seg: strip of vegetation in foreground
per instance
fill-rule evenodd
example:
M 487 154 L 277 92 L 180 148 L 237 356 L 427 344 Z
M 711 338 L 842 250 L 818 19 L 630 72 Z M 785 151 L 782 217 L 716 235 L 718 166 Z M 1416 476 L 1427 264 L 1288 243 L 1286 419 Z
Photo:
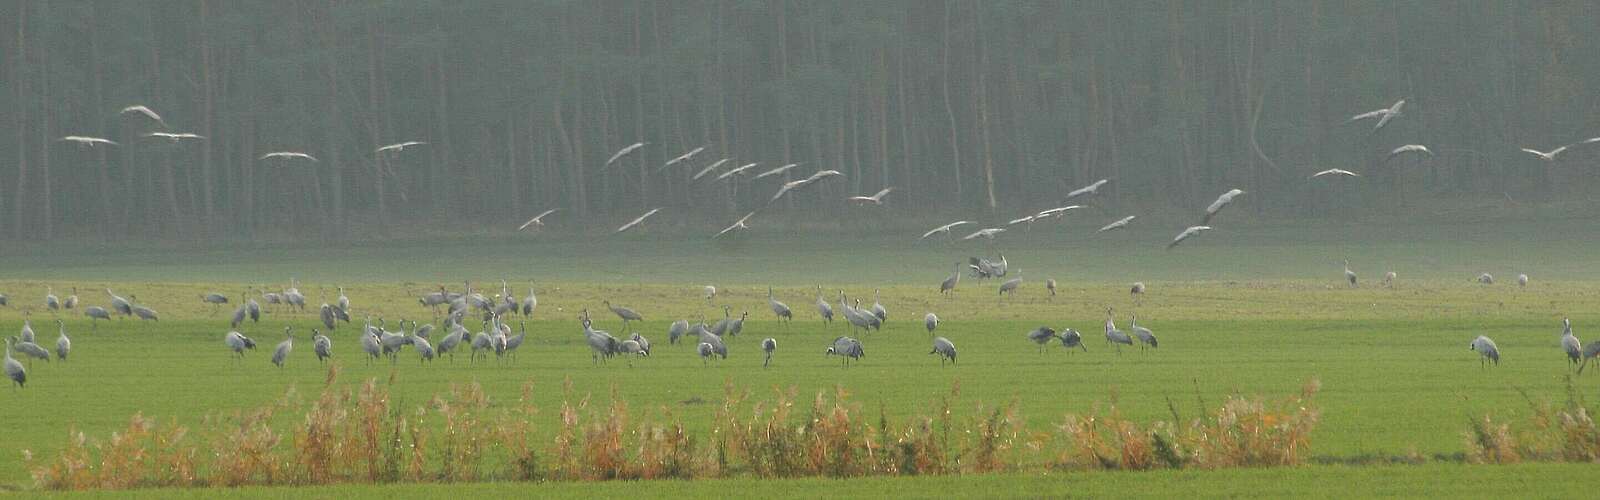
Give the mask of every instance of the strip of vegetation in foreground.
M 301 402 L 292 389 L 277 404 L 209 417 L 195 430 L 135 414 L 124 430 L 96 440 L 75 431 L 60 455 L 28 464 L 38 487 L 51 490 L 126 489 L 160 487 L 250 486 L 507 481 L 586 481 L 736 477 L 845 477 L 1112 469 L 1127 470 L 1285 466 L 1301 464 L 1320 413 L 1311 402 L 1319 383 L 1307 382 L 1300 393 L 1278 402 L 1231 394 L 1207 414 L 1186 419 L 1172 406 L 1172 420 L 1142 423 L 1121 418 L 1114 400 L 1085 415 L 1069 415 L 1049 429 L 1027 428 L 1017 403 L 981 406 L 970 415 L 956 416 L 951 401 L 960 395 L 959 382 L 925 414 L 896 422 L 853 403 L 842 387 L 802 401 L 794 388 L 757 400 L 748 391 L 726 386 L 709 435 L 694 436 L 668 411 L 639 418 L 620 398 L 604 404 L 567 397 L 557 412 L 547 415 L 532 405 L 531 382 L 517 402 L 491 402 L 477 384 L 458 385 L 414 408 L 396 402 L 375 379 L 354 388 L 336 384 L 338 369 L 331 368 L 320 396 Z M 535 442 L 534 425 L 556 426 L 556 438 L 546 446 Z
M 54 498 L 185 499 L 305 498 L 310 499 L 532 497 L 545 498 L 715 498 L 735 496 L 750 498 L 1024 498 L 1053 497 L 1120 498 L 1357 498 L 1380 497 L 1480 498 L 1584 498 L 1592 496 L 1592 486 L 1581 478 L 1593 472 L 1592 464 L 1528 463 L 1498 466 L 1435 462 L 1422 465 L 1385 465 L 1363 466 L 1327 465 L 1209 470 L 1105 471 L 1049 473 L 1009 473 L 932 476 L 885 476 L 846 478 L 732 478 L 686 481 L 542 482 L 487 482 L 464 484 L 413 484 L 183 489 L 101 490 L 49 494 Z

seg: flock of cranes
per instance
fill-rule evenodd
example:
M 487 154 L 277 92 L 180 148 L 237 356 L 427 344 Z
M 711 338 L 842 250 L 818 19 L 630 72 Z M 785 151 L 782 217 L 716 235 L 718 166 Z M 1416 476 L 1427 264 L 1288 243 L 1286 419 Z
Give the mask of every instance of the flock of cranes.
M 461 293 L 441 288 L 417 298 L 422 307 L 448 308 L 436 344 L 433 325 L 400 320 L 398 330 L 389 330 L 381 317 L 374 326 L 370 315 L 357 335 L 367 363 L 387 357 L 395 363 L 402 349 L 409 345 L 423 363 L 469 348 L 472 362 L 489 356 L 514 358 L 528 335 L 524 322 L 516 333 L 507 321 L 511 315 L 533 316 L 538 302 L 532 290 L 519 302 L 503 280 L 501 293 L 491 297 L 474 291 L 469 283 Z M 830 304 L 819 285 L 815 297 L 816 316 L 827 326 L 840 314 L 851 331 L 826 345 L 825 355 L 840 356 L 845 367 L 865 357 L 864 343 L 856 335 L 878 331 L 890 317 L 876 289 L 870 307 L 838 290 L 837 304 Z M 630 359 L 652 355 L 650 340 L 629 328 L 645 317 L 635 310 L 603 301 L 603 305 L 622 321 L 623 338 L 596 328 L 586 308 L 577 316 L 595 364 L 619 355 Z M 255 291 L 240 297 L 222 344 L 240 360 L 257 342 L 237 330 L 247 321 L 259 322 L 264 303 L 306 314 L 306 298 L 294 280 L 282 291 Z M 667 330 L 670 345 L 691 338 L 703 364 L 730 356 L 726 337 L 739 336 L 750 313 L 733 316 L 730 306 L 723 306 L 724 319 L 709 325 L 703 316 L 696 325 L 679 318 Z M 940 295 L 952 296 L 966 270 L 976 279 L 1003 278 L 997 289 L 1001 300 L 1023 288 L 1021 273 L 1002 255 L 995 260 L 974 257 L 965 265 L 957 261 L 954 272 L 939 285 Z M 334 357 L 334 340 L 326 334 L 351 321 L 351 302 L 340 287 L 338 299 L 316 308 L 321 327 L 311 330 L 312 351 L 320 362 Z M 30 363 L 35 360 L 49 361 L 51 352 L 38 345 L 29 318 L 19 336 L 8 338 L 3 370 L 19 388 L 27 382 L 27 368 L 13 356 L 13 350 Z M 757 172 L 758 161 L 719 171 L 735 163 L 724 157 L 697 171 L 694 181 L 716 173 L 712 180 L 784 178 L 801 164 L 793 163 Z M 159 322 L 159 314 L 131 296 L 125 299 L 106 288 L 110 308 L 96 305 L 81 307 L 93 327 L 115 315 Z M 1141 351 L 1159 346 L 1155 333 L 1130 315 L 1127 332 L 1116 327 L 1114 310 L 1107 307 L 1103 338 L 1120 353 L 1123 346 L 1139 345 Z M 960 238 L 994 240 L 1012 227 L 1061 218 L 1085 205 L 1069 204 L 1022 215 L 1001 226 L 979 228 Z M 1169 250 L 1210 230 L 1214 218 L 1246 191 L 1231 188 L 1205 208 L 1197 224 L 1182 229 L 1165 247 Z M 162 127 L 141 136 L 171 141 L 205 140 L 205 136 L 171 130 L 164 118 L 146 105 L 124 107 L 119 114 L 139 116 Z M 1071 328 L 1038 327 L 1024 336 L 1042 348 L 1055 341 L 1065 348 L 1087 351 L 1082 334 Z M 1563 320 L 1562 348 L 1580 372 L 1600 351 L 1600 340 L 1585 346 L 1572 333 L 1570 321 Z M 807 177 L 781 183 L 765 206 L 831 177 L 843 177 L 839 170 L 819 169 Z M 1346 123 L 1375 119 L 1373 133 L 1401 118 L 1406 101 L 1402 99 L 1390 106 L 1352 116 Z M 43 304 L 52 314 L 81 308 L 77 289 L 62 299 L 51 288 L 47 288 Z M 274 348 L 270 361 L 281 369 L 290 360 L 295 344 L 294 327 L 284 327 L 284 339 Z M 957 361 L 956 345 L 946 337 L 932 336 L 930 353 L 944 364 Z M 1486 363 L 1499 363 L 1500 350 L 1488 336 L 1478 336 L 1469 345 Z M 1549 163 L 1574 146 L 1600 143 L 1600 136 L 1544 151 L 1524 147 L 1521 150 Z M 1112 180 L 1102 179 L 1066 193 L 1064 203 L 1098 196 Z M 766 299 L 773 316 L 787 327 L 796 313 L 769 289 Z M 846 202 L 880 207 L 895 189 L 891 185 L 872 194 L 847 197 Z M 766 207 L 757 207 L 712 236 L 717 239 L 750 228 L 751 219 Z M 285 150 L 263 153 L 260 160 L 319 161 L 311 153 Z M 962 219 L 923 232 L 921 240 L 942 234 L 954 242 L 957 228 L 977 222 Z M 59 139 L 85 147 L 118 146 L 117 142 L 97 137 L 70 134 Z M 64 322 L 58 319 L 57 360 L 65 361 L 73 348 Z M 427 142 L 411 140 L 376 147 L 374 154 L 397 154 Z M 1410 153 L 1432 156 L 1432 151 L 1422 144 L 1404 144 L 1389 151 L 1388 159 Z M 701 145 L 671 159 L 656 170 L 689 163 L 708 148 Z M 658 206 L 616 228 L 618 234 L 639 227 L 664 209 Z M 1361 178 L 1362 174 L 1337 167 L 1313 173 L 1310 178 Z M 517 230 L 545 227 L 547 218 L 561 209 L 551 207 L 523 223 Z M 641 141 L 622 148 L 606 160 L 603 169 L 650 144 Z M 1138 218 L 1128 214 L 1097 228 L 1098 233 L 1126 229 Z M 232 303 L 228 294 L 208 293 L 199 298 L 215 310 Z M 763 367 L 770 366 L 778 343 L 774 337 L 762 339 Z M 931 337 L 940 325 L 937 314 L 926 312 L 923 323 Z M 1345 261 L 1344 278 L 1349 287 L 1358 287 L 1358 277 Z M 480 312 L 479 330 L 470 331 L 466 318 L 473 311 Z M 1136 300 L 1146 292 L 1144 282 L 1134 282 L 1129 292 Z M 709 304 L 718 296 L 715 287 L 706 286 L 704 297 Z M 1483 272 L 1475 281 L 1493 285 L 1493 276 Z M 1047 278 L 1044 288 L 1054 297 L 1056 281 Z M 1396 273 L 1388 271 L 1382 282 L 1392 285 Z M 1529 278 L 1523 273 L 1516 281 L 1526 287 Z M 9 297 L 0 293 L 0 306 L 9 305 Z
M 358 332 L 358 345 L 368 364 L 386 358 L 396 364 L 403 349 L 409 345 L 421 364 L 468 349 L 471 361 L 487 360 L 490 354 L 514 361 L 528 334 L 525 321 L 515 333 L 507 320 L 512 316 L 533 317 L 540 303 L 532 288 L 520 300 L 503 279 L 499 294 L 486 295 L 467 283 L 460 293 L 441 287 L 418 297 L 418 304 L 437 313 L 444 306 L 443 328 L 401 319 L 396 330 L 388 329 L 385 320 L 368 318 Z M 815 289 L 815 317 L 827 326 L 840 314 L 851 331 L 825 345 L 825 355 L 840 357 L 843 367 L 865 358 L 864 335 L 880 330 L 891 317 L 876 288 L 869 306 L 839 290 L 836 303 L 829 303 L 820 284 Z M 602 300 L 601 304 L 621 321 L 622 336 L 596 328 L 587 308 L 577 316 L 595 365 L 621 355 L 628 361 L 652 355 L 651 341 L 632 327 L 646 317 L 634 309 Z M 309 311 L 297 280 L 291 278 L 289 286 L 277 291 L 250 289 L 235 306 L 222 345 L 240 361 L 258 344 L 239 330 L 246 321 L 259 322 L 264 310 L 275 306 L 287 312 L 305 314 Z M 679 318 L 667 330 L 669 345 L 689 340 L 704 365 L 729 357 L 728 337 L 736 337 L 744 331 L 749 311 L 734 315 L 732 306 L 722 305 L 723 319 L 709 324 L 703 316 L 695 323 Z M 38 344 L 30 316 L 25 318 L 19 335 L 6 339 L 5 372 L 16 387 L 24 387 L 33 361 L 49 362 L 52 352 Z M 322 328 L 311 328 L 312 352 L 320 363 L 334 358 L 334 340 L 322 330 L 332 333 L 351 322 L 351 301 L 343 287 L 336 287 L 338 296 L 315 309 Z M 1157 349 L 1157 335 L 1132 313 L 1126 330 L 1118 328 L 1114 309 L 1107 306 L 1103 340 L 1120 354 L 1123 346 Z M 976 279 L 1000 279 L 1017 272 L 1003 255 L 994 260 L 972 256 L 968 264 L 956 263 L 954 273 L 939 284 L 939 294 L 950 297 L 966 272 Z M 90 306 L 80 308 L 93 324 L 116 315 L 158 322 L 157 312 L 138 303 L 137 296 L 122 297 L 105 288 L 110 307 Z M 1073 328 L 1040 326 L 1023 335 L 1043 352 L 1053 342 L 1069 350 L 1088 351 L 1083 334 Z M 1574 334 L 1569 320 L 1564 319 L 1560 347 L 1580 374 L 1600 352 L 1600 340 L 1583 345 Z M 938 355 L 941 365 L 957 362 L 957 347 L 945 336 L 934 336 L 941 323 L 936 313 L 928 311 L 922 319 L 931 341 L 930 355 Z M 63 300 L 48 286 L 42 304 L 52 314 L 78 309 L 81 303 L 75 289 Z M 280 369 L 286 366 L 295 348 L 294 326 L 284 326 L 284 338 L 273 350 L 269 361 Z M 777 323 L 787 328 L 794 320 L 795 311 L 768 288 L 766 302 Z M 1483 365 L 1499 364 L 1501 353 L 1494 340 L 1478 335 L 1468 346 L 1480 354 Z M 54 353 L 57 361 L 67 361 L 73 346 L 64 321 L 56 319 L 58 330 Z M 762 367 L 770 367 L 778 345 L 777 338 L 767 337 L 758 343 L 764 355 Z M 235 303 L 226 294 L 205 293 L 198 298 L 215 309 Z M 1021 287 L 1021 276 L 1001 281 L 999 295 L 1015 294 Z M 1344 282 L 1351 288 L 1359 287 L 1358 274 L 1344 261 Z M 1135 301 L 1147 291 L 1144 282 L 1134 282 L 1129 291 Z M 719 295 L 716 287 L 707 284 L 702 295 L 708 305 Z M 1486 285 L 1494 284 L 1493 276 L 1484 272 L 1473 281 Z M 476 333 L 467 326 L 469 313 L 480 319 Z M 1382 283 L 1393 286 L 1397 274 L 1388 270 Z M 1045 289 L 1054 296 L 1055 280 L 1045 280 Z M 1516 283 L 1527 287 L 1529 277 L 1519 273 Z M 0 293 L 0 306 L 10 305 L 10 297 Z

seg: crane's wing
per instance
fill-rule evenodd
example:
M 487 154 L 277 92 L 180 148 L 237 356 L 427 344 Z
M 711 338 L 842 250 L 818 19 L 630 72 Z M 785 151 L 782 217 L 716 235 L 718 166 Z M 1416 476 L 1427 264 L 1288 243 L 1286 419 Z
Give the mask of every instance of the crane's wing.
M 559 209 L 547 209 L 547 210 L 530 219 L 518 228 L 519 231 L 537 223 L 541 223 L 541 219 L 547 215 L 554 212 Z
M 651 216 L 657 213 L 661 208 L 656 208 L 649 211 L 637 218 L 620 227 L 616 230 L 617 234 L 623 232 L 639 224 Z
M 716 169 L 728 161 L 729 160 L 725 158 L 709 165 L 694 175 L 691 180 L 698 180 Z
M 648 144 L 644 142 L 638 142 L 620 149 L 606 161 L 605 166 L 609 166 L 617 160 L 626 155 Z
M 1369 118 L 1377 117 L 1385 115 L 1389 113 L 1389 109 L 1380 109 L 1355 115 L 1346 121 L 1345 123 L 1349 123 Z
M 790 164 L 768 170 L 755 176 L 754 179 L 759 179 L 780 174 L 795 167 L 798 164 Z

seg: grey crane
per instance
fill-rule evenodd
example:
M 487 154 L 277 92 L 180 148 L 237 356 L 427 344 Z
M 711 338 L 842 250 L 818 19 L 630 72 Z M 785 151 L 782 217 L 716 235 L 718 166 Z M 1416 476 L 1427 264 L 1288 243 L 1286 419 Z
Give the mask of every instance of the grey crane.
M 608 359 L 617 352 L 619 342 L 606 331 L 593 329 L 586 310 L 581 319 L 587 343 L 591 349 L 594 363 L 598 364 L 603 359 Z
M 972 223 L 971 221 L 961 220 L 940 226 L 926 232 L 918 240 L 924 240 L 933 235 L 942 233 L 947 235 L 951 235 L 951 230 L 955 227 Z
M 1493 276 L 1489 273 L 1485 272 L 1480 274 L 1476 279 L 1477 282 L 1481 284 L 1490 285 L 1494 284 L 1494 280 Z
M 59 141 L 75 143 L 81 147 L 90 148 L 102 144 L 115 146 L 119 143 L 104 138 L 88 136 L 70 135 L 58 139 Z
M 1585 345 L 1582 352 L 1583 362 L 1579 367 L 1578 373 L 1581 375 L 1587 364 L 1597 356 L 1600 356 L 1600 340 L 1597 340 Z
M 1120 345 L 1134 345 L 1130 336 L 1116 327 L 1112 313 L 1112 308 L 1107 308 L 1107 319 L 1105 323 L 1105 335 L 1107 342 L 1116 346 L 1118 354 L 1120 355 Z
M 470 361 L 477 362 L 480 355 L 486 360 L 489 352 L 494 350 L 495 344 L 493 336 L 489 331 L 491 327 L 485 324 L 485 329 L 474 334 L 470 345 L 471 351 Z M 495 328 L 496 333 L 498 333 L 497 328 Z
M 323 363 L 327 359 L 332 357 L 331 342 L 330 338 L 322 334 L 319 330 L 314 328 L 312 331 L 313 349 L 319 363 Z
M 21 388 L 25 388 L 26 378 L 27 380 L 26 370 L 23 365 L 13 358 L 12 353 L 12 341 L 8 338 L 6 341 L 6 347 L 4 360 L 3 364 L 5 373 L 13 382 L 14 387 Z
M 1096 195 L 1101 187 L 1108 183 L 1108 179 L 1101 179 L 1089 185 L 1072 191 L 1066 194 L 1063 200 L 1070 200 L 1077 197 L 1088 195 Z
M 304 295 L 297 290 L 292 288 L 282 294 L 284 302 L 293 308 L 304 312 L 306 303 Z
M 1147 328 L 1142 327 L 1137 324 L 1137 314 L 1134 314 L 1130 321 L 1130 329 L 1134 337 L 1138 339 L 1140 343 L 1141 352 L 1143 352 L 1146 346 L 1153 348 L 1158 347 L 1157 339 L 1151 331 Z
M 521 305 L 521 314 L 525 317 L 531 317 L 538 305 L 538 300 L 532 286 L 530 286 L 528 294 L 523 299 Z
M 934 312 L 929 312 L 925 314 L 924 320 L 925 326 L 929 334 L 932 334 L 938 326 L 939 322 L 938 316 Z
M 697 180 L 712 172 L 730 160 L 729 158 L 724 158 L 712 163 L 695 174 L 690 180 Z
M 765 358 L 763 363 L 763 367 L 766 368 L 769 366 L 772 355 L 777 346 L 777 342 L 775 338 L 766 338 L 761 342 L 761 347 L 765 354 Z
M 714 347 L 710 343 L 700 342 L 697 346 L 697 354 L 702 358 L 703 365 L 708 366 L 709 364 L 709 360 L 714 352 Z
M 608 166 L 624 156 L 641 148 L 648 144 L 647 142 L 637 142 L 620 149 L 607 160 L 604 166 Z
M 1527 274 L 1518 274 L 1517 281 L 1518 285 L 1522 287 L 1526 287 L 1529 281 L 1529 278 Z
M 729 336 L 736 336 L 741 333 L 744 324 L 748 317 L 748 311 L 744 311 L 738 319 L 730 320 L 726 333 Z
M 76 287 L 72 287 L 72 293 L 63 300 L 63 308 L 68 309 L 75 309 L 80 301 L 76 291 Z
M 1389 271 L 1384 274 L 1383 283 L 1384 285 L 1392 287 L 1397 275 L 1394 271 Z
M 212 293 L 203 294 L 200 298 L 205 303 L 212 305 L 213 314 L 221 305 L 229 303 L 229 300 L 226 296 L 219 293 L 212 292 Z
M 364 328 L 360 336 L 361 345 L 363 352 L 367 355 L 366 360 L 370 366 L 372 362 L 378 360 L 382 355 L 383 351 L 383 347 L 378 335 L 372 332 L 370 327 Z
M 348 322 L 348 312 L 350 308 L 350 298 L 346 295 L 344 287 L 340 286 L 337 288 L 339 293 L 334 305 L 342 312 L 346 314 L 341 319 Z
M 397 153 L 401 152 L 408 147 L 428 144 L 427 142 L 417 141 L 406 141 L 385 145 L 377 148 L 373 151 L 380 154 L 387 152 L 392 152 Z
M 629 341 L 630 340 L 634 342 L 639 346 L 639 354 L 647 356 L 651 353 L 651 343 L 647 338 L 636 332 L 630 335 Z
M 2 293 L 0 293 L 0 306 L 7 306 L 9 300 L 6 294 Z
M 839 309 L 847 321 L 852 327 L 852 333 L 856 327 L 864 329 L 870 328 L 870 321 L 865 318 L 872 317 L 869 313 L 865 313 L 856 309 L 855 307 L 850 306 L 841 289 L 840 294 L 840 302 Z
M 254 323 L 259 322 L 261 314 L 261 306 L 254 298 L 246 300 L 245 306 L 251 321 Z
M 882 321 L 874 314 L 869 310 L 861 308 L 860 300 L 856 298 L 854 309 L 856 315 L 864 321 L 865 325 L 863 328 L 868 330 L 869 334 L 872 331 L 881 331 Z
M 131 304 L 128 300 L 116 295 L 110 289 L 105 289 L 105 291 L 110 297 L 113 310 L 114 311 L 125 316 L 132 316 Z
M 322 303 L 319 308 L 319 317 L 323 325 L 331 331 L 335 329 L 337 318 L 334 312 L 333 313 L 334 307 L 327 303 Z
M 1225 207 L 1230 205 L 1236 197 L 1245 193 L 1243 190 L 1234 188 L 1221 195 L 1211 204 L 1206 208 L 1204 217 L 1201 223 L 1202 226 L 1207 225 L 1212 218 Z
M 281 151 L 277 152 L 271 152 L 264 154 L 258 158 L 258 160 L 277 159 L 282 159 L 286 160 L 295 159 L 301 159 L 313 162 L 319 162 L 317 158 L 309 154 L 303 152 L 287 151 Z
M 953 365 L 956 361 L 956 349 L 952 342 L 943 337 L 935 337 L 932 341 L 932 349 L 929 354 L 939 354 L 942 367 L 947 359 Z
M 717 239 L 732 232 L 745 230 L 750 228 L 747 223 L 749 219 L 755 215 L 756 211 L 751 211 L 736 221 L 731 225 L 723 229 L 714 235 L 712 239 Z
M 452 324 L 450 327 L 450 333 L 446 334 L 439 342 L 437 349 L 440 354 L 450 354 L 452 362 L 455 350 L 469 332 L 466 328 L 458 324 Z
M 1057 283 L 1052 277 L 1051 279 L 1047 279 L 1045 285 L 1048 292 L 1049 297 L 1053 298 L 1056 294 Z
M 1130 295 L 1135 297 L 1140 296 L 1144 294 L 1146 290 L 1146 285 L 1142 282 L 1134 282 L 1130 288 Z
M 254 349 L 256 345 L 254 341 L 248 337 L 236 331 L 229 331 L 225 336 L 224 340 L 225 344 L 234 354 L 238 358 L 242 359 L 245 350 L 250 349 Z
M 1357 173 L 1348 170 L 1336 168 L 1332 168 L 1313 173 L 1309 178 L 1313 179 L 1328 176 L 1353 177 L 1361 177 L 1361 175 Z
M 167 126 L 161 116 L 145 105 L 132 105 L 124 108 L 119 112 L 119 115 L 125 115 L 131 113 L 137 113 L 150 119 L 165 127 Z
M 632 367 L 632 359 L 639 357 L 647 357 L 648 354 L 636 340 L 628 339 L 620 342 L 617 349 L 619 355 L 624 355 L 628 366 Z
M 960 280 L 962 264 L 956 261 L 952 275 L 943 280 L 940 285 L 940 294 L 949 297 L 953 297 L 953 291 L 958 285 Z
M 724 318 L 718 321 L 709 331 L 718 336 L 724 335 L 729 329 L 733 320 L 731 316 L 731 306 L 725 305 L 722 308 L 724 312 Z
M 110 320 L 110 312 L 100 306 L 88 306 L 88 308 L 83 308 L 83 316 L 87 316 L 90 317 L 90 324 L 93 329 L 99 329 L 99 322 L 102 319 Z
M 232 328 L 236 329 L 245 321 L 247 314 L 247 305 L 242 303 L 234 310 L 230 323 Z
M 50 359 L 50 353 L 42 347 L 32 342 L 26 341 L 20 341 L 15 344 L 15 349 L 26 357 L 24 358 L 29 358 L 29 366 L 31 367 L 32 359 L 38 359 L 43 360 L 48 363 Z
M 52 311 L 52 313 L 60 309 L 60 300 L 53 292 L 53 287 L 47 287 L 47 294 L 45 297 L 45 304 L 48 310 Z
M 1496 345 L 1488 336 L 1479 335 L 1469 343 L 1469 350 L 1477 351 L 1480 355 L 1480 368 L 1486 366 L 1486 361 L 1492 361 L 1497 366 L 1500 358 L 1500 354 Z
M 207 137 L 189 132 L 176 133 L 172 132 L 151 132 L 143 134 L 144 137 L 151 138 L 159 138 L 169 140 L 172 144 L 176 144 L 181 141 L 188 140 L 203 140 Z
M 1407 144 L 1393 149 L 1387 156 L 1385 161 L 1391 160 L 1400 155 L 1407 153 L 1414 153 L 1423 154 L 1429 157 L 1433 157 L 1434 153 L 1425 146 L 1418 144 Z
M 614 233 L 621 233 L 626 231 L 643 223 L 645 220 L 659 212 L 662 208 L 655 208 L 650 210 L 638 217 L 619 227 Z
M 284 327 L 285 340 L 277 345 L 271 358 L 272 363 L 282 369 L 287 358 L 293 348 L 293 344 L 292 327 L 288 326 Z
M 883 198 L 894 190 L 894 187 L 886 187 L 870 196 L 856 196 L 850 197 L 847 201 L 861 205 L 877 205 L 881 206 L 883 203 Z
M 864 350 L 861 342 L 856 339 L 846 336 L 841 336 L 836 338 L 826 350 L 825 355 L 836 355 L 842 357 L 842 366 L 848 367 L 851 360 L 857 361 L 864 356 Z
M 821 286 L 817 284 L 816 306 L 818 310 L 820 317 L 824 320 L 825 324 L 829 324 L 833 321 L 834 315 L 833 308 L 829 305 L 827 301 L 823 299 Z
M 1355 115 L 1346 121 L 1347 124 L 1353 122 L 1371 118 L 1378 118 L 1378 121 L 1372 130 L 1375 131 L 1381 128 L 1397 117 L 1402 115 L 1401 110 L 1405 103 L 1405 99 L 1400 99 L 1388 108 L 1384 108 Z
M 1182 242 L 1198 235 L 1202 232 L 1213 229 L 1209 226 L 1200 225 L 1188 227 L 1175 237 L 1166 247 L 1169 251 L 1170 250 L 1177 246 Z
M 543 218 L 559 210 L 560 209 L 548 209 L 530 219 L 517 228 L 519 232 L 533 226 L 536 229 L 544 227 Z
M 703 297 L 708 304 L 710 304 L 716 296 L 717 290 L 715 286 L 711 285 L 705 285 L 703 288 Z
M 1047 326 L 1040 326 L 1026 334 L 1027 338 L 1038 346 L 1038 353 L 1044 354 L 1046 345 L 1052 341 L 1057 339 L 1057 334 L 1055 330 Z
M 752 162 L 729 170 L 717 175 L 716 180 L 724 180 L 736 175 L 740 175 L 759 165 L 759 162 Z
M 1554 162 L 1557 156 L 1569 148 L 1571 145 L 1564 145 L 1547 152 L 1543 152 L 1529 148 L 1521 148 L 1521 151 L 1532 155 L 1540 160 L 1548 162 Z
M 696 155 L 707 149 L 707 146 L 699 146 L 679 156 L 667 161 L 663 166 L 658 167 L 657 171 L 659 171 L 672 166 L 672 165 L 692 159 Z
M 1057 207 L 1040 211 L 1040 212 L 1034 215 L 1035 221 L 1042 221 L 1047 218 L 1054 217 L 1058 219 L 1063 218 L 1065 214 L 1069 211 L 1081 208 L 1083 207 L 1080 205 L 1071 205 L 1067 206 Z
M 1137 216 L 1130 215 L 1110 223 L 1098 229 L 1097 232 L 1104 232 L 1127 228 L 1136 217 Z
M 1580 341 L 1576 337 L 1572 330 L 1569 318 L 1563 318 L 1563 329 L 1562 336 L 1560 340 L 1563 349 L 1567 355 L 1569 363 L 1573 365 L 1579 365 L 1582 360 L 1582 346 Z
M 642 316 L 630 308 L 619 306 L 612 306 L 609 301 L 603 301 L 603 304 L 616 315 L 623 320 L 623 328 L 627 331 L 630 321 L 643 321 Z
M 782 302 L 775 299 L 772 288 L 769 285 L 769 290 L 768 297 L 769 307 L 777 317 L 785 321 L 785 324 L 792 320 L 792 312 L 790 308 Z
M 433 308 L 437 314 L 437 307 L 441 305 L 445 305 L 451 302 L 447 297 L 445 291 L 427 293 L 418 298 L 419 303 L 425 307 Z
M 22 342 L 35 342 L 35 332 L 31 326 L 31 319 L 25 319 L 19 334 Z
M 133 305 L 132 310 L 133 314 L 142 320 L 155 321 L 159 321 L 159 317 L 156 311 L 148 307 L 141 305 Z M 138 297 L 133 296 L 135 300 Z
M 1008 294 L 1013 296 L 1022 283 L 1024 279 L 1020 276 L 1021 272 L 1019 269 L 1018 276 L 1001 283 L 998 290 L 999 296 L 1003 297 Z
M 1348 260 L 1344 260 L 1344 275 L 1349 287 L 1354 288 L 1358 287 L 1357 280 L 1357 274 L 1349 268 Z
M 879 299 L 880 295 L 880 291 L 877 289 L 874 290 L 874 302 L 870 311 L 881 322 L 887 321 L 887 315 L 886 308 L 881 303 Z
M 669 328 L 669 344 L 676 344 L 680 338 L 681 338 L 690 332 L 690 326 L 687 320 L 683 319 L 679 319 L 671 324 Z
M 526 331 L 525 322 L 519 322 L 519 333 L 513 336 L 508 336 L 505 338 L 504 347 L 505 352 L 511 356 L 514 362 L 517 358 L 517 353 L 521 345 L 525 343 L 527 333 Z
M 981 237 L 993 241 L 998 234 L 1006 231 L 1006 228 L 985 228 L 964 236 L 961 240 L 972 240 Z
M 56 351 L 57 359 L 61 361 L 65 361 L 70 353 L 72 347 L 71 340 L 68 335 L 62 320 L 58 319 L 58 337 L 56 343 Z
M 718 355 L 722 359 L 726 359 L 728 355 L 728 351 L 725 343 L 721 336 L 716 334 L 707 332 L 708 333 L 702 333 L 699 337 L 701 344 L 710 345 L 714 354 Z
M 1082 349 L 1085 352 L 1087 352 L 1086 346 L 1084 345 L 1081 333 L 1071 328 L 1066 328 L 1061 331 L 1058 336 L 1062 347 L 1069 349 L 1075 347 Z
M 430 362 L 436 358 L 436 351 L 429 341 L 424 337 L 411 336 L 408 341 L 419 355 L 419 363 Z
M 790 163 L 782 166 L 767 170 L 753 177 L 753 179 L 761 179 L 766 177 L 780 175 L 800 165 L 799 163 Z

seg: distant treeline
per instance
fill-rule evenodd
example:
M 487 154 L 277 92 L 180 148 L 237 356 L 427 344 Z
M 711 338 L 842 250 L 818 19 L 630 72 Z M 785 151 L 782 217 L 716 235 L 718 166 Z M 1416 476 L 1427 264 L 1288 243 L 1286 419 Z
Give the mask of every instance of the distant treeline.
M 718 228 L 763 205 L 782 182 L 828 168 L 846 174 L 772 206 L 772 217 L 834 221 L 850 216 L 843 198 L 893 186 L 883 211 L 1008 218 L 1059 205 L 1062 193 L 1105 177 L 1112 181 L 1095 201 L 1119 213 L 1195 213 L 1230 187 L 1247 190 L 1242 216 L 1320 217 L 1335 209 L 1404 214 L 1421 206 L 1406 197 L 1581 201 L 1600 147 L 1576 147 L 1549 163 L 1517 150 L 1523 146 L 1544 150 L 1600 135 L 1600 4 L 1590 1 L 1474 2 L 1212 1 L 528 1 L 12 1 L 0 9 L 0 239 L 87 239 L 316 237 L 457 225 L 513 228 L 545 208 L 565 209 L 546 223 L 621 223 L 651 208 L 666 207 L 659 222 Z M 723 170 L 759 161 L 750 173 L 800 162 L 782 177 L 690 177 L 723 157 Z M 1375 133 L 1368 122 L 1344 123 L 1350 116 L 1403 100 L 1406 113 Z M 1411 143 L 1428 145 L 1436 156 L 1385 159 L 1389 149 Z M 59 140 L 68 135 L 103 137 L 121 145 L 88 147 Z M 1338 166 L 1364 177 L 1306 180 L 1310 173 Z M 307 152 L 319 160 L 258 159 L 273 151 Z M 377 146 L 410 140 L 429 143 L 380 156 Z M 649 144 L 605 168 L 606 158 L 635 141 Z M 144 137 L 156 131 L 193 132 L 204 140 Z M 668 168 L 665 162 L 702 145 L 706 151 Z M 163 119 L 118 111 L 145 104 Z

